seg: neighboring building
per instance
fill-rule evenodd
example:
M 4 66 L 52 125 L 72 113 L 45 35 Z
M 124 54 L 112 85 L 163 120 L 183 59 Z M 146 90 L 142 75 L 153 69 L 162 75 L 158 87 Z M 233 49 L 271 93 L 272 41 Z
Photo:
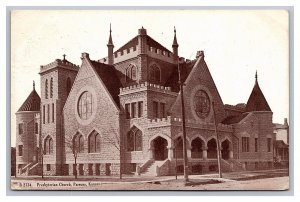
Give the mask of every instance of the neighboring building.
M 15 147 L 11 147 L 11 176 L 15 176 L 16 174 L 16 149 Z
M 220 140 L 223 170 L 228 171 L 247 169 L 264 169 L 273 167 L 273 133 L 272 112 L 259 86 L 256 74 L 254 86 L 247 103 L 234 106 L 224 104 L 222 100 L 205 61 L 203 51 L 198 51 L 195 59 L 190 61 L 178 56 L 178 45 L 175 30 L 172 52 L 147 35 L 146 29 L 140 28 L 136 36 L 116 51 L 113 51 L 114 47 L 110 30 L 108 45 L 108 57 L 98 60 L 91 60 L 88 53 L 82 53 L 82 63 L 80 67 L 66 60 L 64 55 L 63 60 L 58 59 L 47 65 L 40 67 L 41 85 L 41 98 L 33 91 L 23 105 L 29 105 L 27 100 L 34 96 L 36 103 L 41 102 L 39 106 L 18 110 L 17 115 L 17 126 L 23 123 L 23 133 L 16 136 L 24 139 L 17 138 L 17 154 L 22 147 L 22 157 L 17 156 L 17 164 L 19 169 L 28 174 L 31 168 L 36 165 L 36 154 L 37 148 L 42 148 L 43 154 L 39 161 L 43 160 L 43 171 L 45 175 L 72 175 L 76 172 L 80 175 L 113 175 L 119 173 L 122 166 L 123 173 L 131 173 L 135 172 L 142 175 L 173 175 L 176 168 L 179 173 L 183 171 L 183 152 L 181 106 L 178 80 L 178 63 L 181 74 L 181 81 L 185 83 L 184 88 L 184 97 L 186 116 L 187 146 L 187 153 L 190 173 L 203 173 L 217 171 L 217 146 L 214 121 L 216 121 Z M 36 123 L 41 123 L 40 141 L 35 141 L 36 135 L 30 126 Z M 213 102 L 216 116 L 214 118 Z
M 274 124 L 275 141 L 274 142 L 274 158 L 275 166 L 278 167 L 287 167 L 289 164 L 289 126 L 287 122 L 287 118 L 284 119 L 284 124 Z

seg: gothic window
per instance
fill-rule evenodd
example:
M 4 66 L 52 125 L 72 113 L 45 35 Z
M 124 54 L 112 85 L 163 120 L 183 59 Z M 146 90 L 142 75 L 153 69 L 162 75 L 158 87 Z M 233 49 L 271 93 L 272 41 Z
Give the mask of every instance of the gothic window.
M 53 96 L 53 78 L 51 78 L 50 81 L 50 98 L 54 97 Z
M 141 102 L 138 102 L 138 117 L 142 117 L 143 115 L 143 101 L 139 101 Z
M 134 127 L 128 132 L 127 137 L 127 151 L 142 151 L 142 133 L 138 128 Z
M 23 123 L 19 123 L 18 127 L 19 131 L 20 136 L 22 133 L 23 135 Z
M 45 84 L 45 99 L 48 99 L 48 79 L 46 79 Z
M 126 70 L 126 80 L 128 81 L 132 80 L 136 80 L 137 78 L 137 69 L 135 65 L 131 64 L 130 63 Z
M 152 65 L 151 65 L 149 69 L 149 78 L 150 82 L 156 82 L 154 83 L 159 82 L 160 82 L 160 70 L 156 64 Z
M 18 148 L 18 150 L 19 156 L 23 156 L 23 145 L 19 145 Z
M 255 140 L 255 152 L 258 152 L 258 138 L 253 139 Z
M 83 136 L 79 134 L 78 134 L 74 136 L 73 141 L 73 152 L 79 153 L 83 153 L 84 151 L 84 143 Z
M 86 120 L 90 118 L 92 114 L 92 104 L 93 106 L 92 94 L 90 92 L 86 91 L 84 92 L 83 92 L 79 99 L 78 106 L 78 114 L 81 119 Z
M 267 151 L 270 152 L 271 152 L 271 143 L 272 139 L 271 138 L 267 138 Z
M 68 95 L 71 89 L 71 80 L 68 76 L 66 86 L 67 93 Z
M 100 134 L 94 131 L 90 134 L 90 135 L 88 139 L 88 152 L 91 153 L 99 153 L 100 151 Z
M 44 144 L 44 154 L 46 155 L 53 154 L 53 139 L 49 136 L 45 139 Z
M 153 113 L 155 118 L 158 118 L 158 102 L 154 101 L 153 102 Z
M 35 123 L 35 134 L 38 134 L 39 132 L 38 127 L 38 123 Z
M 249 152 L 249 137 L 242 137 L 242 152 Z

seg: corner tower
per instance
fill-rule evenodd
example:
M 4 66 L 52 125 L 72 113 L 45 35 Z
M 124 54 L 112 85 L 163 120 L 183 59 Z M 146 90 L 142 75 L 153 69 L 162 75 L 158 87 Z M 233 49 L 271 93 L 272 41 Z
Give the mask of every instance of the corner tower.
M 62 112 L 64 105 L 71 89 L 79 68 L 78 66 L 66 60 L 65 55 L 63 55 L 63 59 L 57 59 L 53 62 L 49 64 L 40 67 L 41 91 L 41 142 L 43 150 L 44 165 L 43 170 L 45 175 L 63 175 L 63 135 L 62 131 L 64 126 Z

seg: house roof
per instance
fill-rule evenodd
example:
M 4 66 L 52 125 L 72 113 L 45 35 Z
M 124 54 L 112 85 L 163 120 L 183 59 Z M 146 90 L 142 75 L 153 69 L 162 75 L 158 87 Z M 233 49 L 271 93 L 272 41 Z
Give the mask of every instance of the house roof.
M 234 115 L 226 117 L 221 123 L 224 124 L 229 125 L 238 123 L 245 118 L 248 114 L 249 113 L 242 113 L 244 114 L 236 115 L 234 117 Z
M 112 97 L 118 106 L 119 108 L 120 104 L 119 99 L 118 94 L 119 96 L 119 90 L 122 86 L 122 85 L 118 77 L 117 76 L 116 71 L 114 68 L 114 66 L 94 61 L 91 61 L 92 64 L 94 68 L 106 87 Z
M 25 101 L 21 106 L 18 111 L 18 112 L 27 111 L 40 111 L 40 105 L 41 101 L 40 97 L 35 90 L 35 88 L 34 87 L 32 91 L 29 95 Z
M 174 92 L 179 92 L 180 89 L 178 81 L 179 81 L 178 74 L 178 69 L 177 65 L 174 65 L 173 71 L 170 76 L 167 80 L 165 84 L 163 85 L 166 86 L 171 87 L 171 90 Z M 193 61 L 181 63 L 180 66 L 181 78 L 181 82 L 185 82 L 192 69 L 196 62 L 196 60 L 193 60 Z
M 255 84 L 248 100 L 246 105 L 245 112 L 262 111 L 271 111 L 271 109 L 269 106 L 268 102 L 267 102 L 265 97 L 260 88 L 257 79 L 257 73 L 256 75 L 256 79 Z

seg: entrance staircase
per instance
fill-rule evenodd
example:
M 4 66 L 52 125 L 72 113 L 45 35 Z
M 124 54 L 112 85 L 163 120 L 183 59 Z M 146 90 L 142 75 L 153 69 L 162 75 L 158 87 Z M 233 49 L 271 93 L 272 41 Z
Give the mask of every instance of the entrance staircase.
M 151 162 L 146 165 L 148 166 L 141 167 L 140 171 L 140 175 L 143 176 L 157 176 L 166 175 L 168 173 L 169 165 L 169 161 L 167 158 L 166 160 L 160 161 L 151 161 Z
M 242 163 L 240 162 L 236 159 L 231 159 L 227 160 L 221 159 L 221 161 L 222 169 L 226 172 L 241 171 L 245 170 Z

